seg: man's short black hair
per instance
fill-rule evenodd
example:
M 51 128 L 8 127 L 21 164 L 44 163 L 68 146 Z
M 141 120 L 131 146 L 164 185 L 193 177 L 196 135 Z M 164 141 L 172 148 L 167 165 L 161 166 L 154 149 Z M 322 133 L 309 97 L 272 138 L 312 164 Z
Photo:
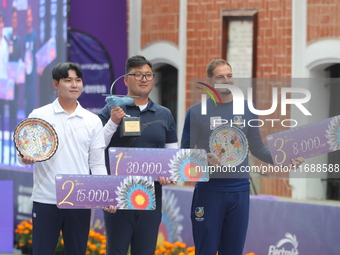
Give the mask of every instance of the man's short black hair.
M 82 75 L 82 71 L 78 65 L 74 63 L 68 62 L 62 62 L 64 63 L 60 63 L 55 66 L 52 71 L 52 77 L 53 79 L 58 81 L 58 83 L 60 79 L 63 79 L 69 77 L 68 71 L 70 70 L 74 70 L 79 78 L 82 78 L 83 74 Z
M 140 67 L 147 64 L 148 65 L 149 65 L 152 70 L 152 66 L 151 62 L 147 60 L 144 56 L 138 55 L 136 55 L 131 57 L 126 60 L 126 67 L 125 69 L 126 73 L 129 73 L 131 70 L 132 69 L 136 67 Z

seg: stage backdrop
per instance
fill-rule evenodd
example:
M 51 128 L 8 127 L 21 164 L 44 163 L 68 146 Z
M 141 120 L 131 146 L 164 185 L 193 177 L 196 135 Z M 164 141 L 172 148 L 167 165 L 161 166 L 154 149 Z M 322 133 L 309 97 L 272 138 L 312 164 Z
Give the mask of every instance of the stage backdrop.
M 111 60 L 106 50 L 100 42 L 90 35 L 78 30 L 71 30 L 68 32 L 69 44 L 69 61 L 76 63 L 80 66 L 83 72 L 83 84 L 84 82 L 83 92 L 79 100 L 82 106 L 87 109 L 96 114 L 102 109 L 105 103 L 105 97 L 103 94 L 110 94 L 110 86 L 113 79 L 113 73 Z
M 0 58 L 1 65 L 0 76 L 0 180 L 12 183 L 11 187 L 7 186 L 1 186 L 1 193 L 7 196 L 13 195 L 11 205 L 0 207 L 3 212 L 12 215 L 11 219 L 0 218 L 13 227 L 6 235 L 8 238 L 1 238 L 1 247 L 8 247 L 13 249 L 14 227 L 22 220 L 31 219 L 32 202 L 30 198 L 32 190 L 32 167 L 24 167 L 19 165 L 16 159 L 17 151 L 12 140 L 15 127 L 19 122 L 28 116 L 32 109 L 52 102 L 57 96 L 52 84 L 51 70 L 57 63 L 66 61 L 67 29 L 67 1 L 45 0 L 5 0 L 0 2 L 0 11 L 3 15 L 5 26 L 2 32 L 3 36 Z
M 113 79 L 125 73 L 125 61 L 127 57 L 127 33 L 126 0 L 99 1 L 85 0 L 4 0 L 0 0 L 0 12 L 4 14 L 5 29 L 4 34 L 9 38 L 12 34 L 12 13 L 15 7 L 18 11 L 17 31 L 19 40 L 17 44 L 20 50 L 19 58 L 10 65 L 9 72 L 12 78 L 0 83 L 0 180 L 13 180 L 14 206 L 14 226 L 22 220 L 27 220 L 31 218 L 31 211 L 32 203 L 30 199 L 32 188 L 32 167 L 23 167 L 18 164 L 16 158 L 17 153 L 12 139 L 15 126 L 31 112 L 32 107 L 38 107 L 51 102 L 57 97 L 52 85 L 51 71 L 55 64 L 69 60 L 67 53 L 68 38 L 66 28 L 71 27 L 70 34 L 76 31 L 87 34 L 87 40 L 91 39 L 99 47 L 104 58 L 97 60 L 97 51 L 92 52 L 93 48 L 85 48 L 87 56 L 76 61 L 84 68 L 84 93 L 79 100 L 84 107 L 95 112 L 105 105 L 105 97 L 101 95 L 104 90 L 108 93 Z M 116 92 L 122 94 L 126 93 L 125 84 L 117 83 Z M 25 39 L 30 24 L 32 24 L 35 35 Z M 17 52 L 13 40 L 7 44 L 13 43 L 13 47 L 8 47 L 9 51 Z M 98 73 L 104 73 L 102 78 L 97 77 Z M 26 97 L 27 92 L 33 92 L 32 95 Z M 32 16 L 28 9 L 30 5 L 32 9 Z M 36 39 L 34 44 L 31 37 Z M 13 70 L 18 70 L 16 75 Z M 32 88 L 27 85 L 31 84 Z
M 12 140 L 14 129 L 19 122 L 28 116 L 34 108 L 44 105 L 53 101 L 57 96 L 52 84 L 51 69 L 59 62 L 66 61 L 67 27 L 67 8 L 66 1 L 44 0 L 45 1 L 33 0 L 7 0 L 0 3 L 0 11 L 3 15 L 5 26 L 2 31 L 4 37 L 0 39 L 4 43 L 0 55 L 0 169 L 18 169 L 19 166 L 16 160 L 16 150 Z
M 127 49 L 127 5 L 126 0 L 95 1 L 91 0 L 70 0 L 69 3 L 70 7 L 69 16 L 69 27 L 86 33 L 97 40 L 107 51 L 112 63 L 112 70 L 114 74 L 114 79 L 124 74 L 125 72 L 125 62 L 128 56 Z M 117 82 L 115 86 L 117 94 L 126 94 L 126 87 L 122 80 Z M 107 86 L 111 85 L 112 81 Z M 102 102 L 104 105 L 104 98 Z M 85 101 L 81 103 L 86 103 Z
M 340 242 L 338 241 L 340 234 L 339 222 L 340 208 L 340 201 L 337 206 L 333 206 L 322 204 L 305 203 L 279 199 L 274 197 L 262 196 L 250 196 L 250 211 L 249 224 L 246 242 L 243 254 L 253 253 L 257 255 L 340 255 Z M 189 246 L 193 246 L 192 232 L 190 214 L 191 202 L 193 194 L 193 190 L 188 188 L 177 188 L 169 186 L 163 187 L 162 223 L 161 221 L 158 237 L 158 243 L 161 244 L 165 240 L 172 242 L 180 241 L 185 243 Z M 91 226 L 94 230 L 104 233 L 105 229 L 102 210 L 94 210 Z

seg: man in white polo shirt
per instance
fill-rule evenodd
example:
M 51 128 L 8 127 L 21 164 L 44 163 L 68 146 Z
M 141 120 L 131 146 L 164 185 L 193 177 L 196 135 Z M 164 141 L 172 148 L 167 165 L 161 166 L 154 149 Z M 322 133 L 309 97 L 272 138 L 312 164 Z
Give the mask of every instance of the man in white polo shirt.
M 59 145 L 55 154 L 48 161 L 36 162 L 31 156 L 20 157 L 19 160 L 24 164 L 34 164 L 34 172 L 33 177 L 34 181 L 32 194 L 33 206 L 32 214 L 33 218 L 33 232 L 32 247 L 33 255 L 53 255 L 59 235 L 60 229 L 63 233 L 65 254 L 80 255 L 84 255 L 86 251 L 91 213 L 90 209 L 59 209 L 56 205 L 55 174 L 85 174 L 106 175 L 107 171 L 105 166 L 104 153 L 105 146 L 102 125 L 100 119 L 94 114 L 83 108 L 77 100 L 81 94 L 83 89 L 82 72 L 78 65 L 67 62 L 56 65 L 52 71 L 53 85 L 58 93 L 58 98 L 52 103 L 34 110 L 29 114 L 28 118 L 39 118 L 45 120 L 53 126 L 57 134 Z M 116 209 L 112 207 L 104 209 L 108 211 Z

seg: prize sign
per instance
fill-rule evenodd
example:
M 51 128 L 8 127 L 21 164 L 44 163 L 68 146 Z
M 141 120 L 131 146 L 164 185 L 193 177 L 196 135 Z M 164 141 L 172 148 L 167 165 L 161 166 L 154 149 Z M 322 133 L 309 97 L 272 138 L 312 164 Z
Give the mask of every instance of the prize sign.
M 151 177 L 137 176 L 88 175 L 56 175 L 57 207 L 63 209 L 67 208 L 71 209 L 82 208 L 104 208 L 112 205 L 117 207 L 117 209 L 136 210 L 152 210 L 156 209 L 155 198 L 154 182 Z
M 275 165 L 287 165 L 291 163 L 291 159 L 299 157 L 308 158 L 327 153 L 338 150 L 340 149 L 340 116 L 337 116 L 330 118 L 313 123 L 294 128 L 281 132 L 273 134 L 267 136 L 268 145 Z
M 111 175 L 124 175 L 131 176 L 129 175 L 150 176 L 157 180 L 160 177 L 167 177 L 173 181 L 181 180 L 182 181 L 209 181 L 209 173 L 205 170 L 207 166 L 206 150 L 194 149 L 175 149 L 153 148 L 137 148 L 115 147 L 111 147 L 109 150 L 109 155 Z

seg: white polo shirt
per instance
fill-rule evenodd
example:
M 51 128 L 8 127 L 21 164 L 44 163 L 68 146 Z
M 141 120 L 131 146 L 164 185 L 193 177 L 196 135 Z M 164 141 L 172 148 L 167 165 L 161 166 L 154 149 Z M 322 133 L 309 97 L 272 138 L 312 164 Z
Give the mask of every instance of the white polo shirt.
M 57 98 L 53 103 L 34 110 L 28 117 L 31 118 L 39 118 L 44 120 L 51 124 L 57 133 L 59 145 L 55 154 L 48 160 L 40 162 L 36 162 L 34 166 L 33 179 L 33 187 L 32 200 L 37 202 L 51 204 L 56 204 L 55 174 L 90 174 L 90 168 L 93 174 L 101 174 L 106 175 L 107 171 L 105 165 L 105 158 L 104 153 L 105 145 L 102 124 L 98 116 L 85 109 L 78 103 L 76 110 L 70 116 L 60 105 Z

